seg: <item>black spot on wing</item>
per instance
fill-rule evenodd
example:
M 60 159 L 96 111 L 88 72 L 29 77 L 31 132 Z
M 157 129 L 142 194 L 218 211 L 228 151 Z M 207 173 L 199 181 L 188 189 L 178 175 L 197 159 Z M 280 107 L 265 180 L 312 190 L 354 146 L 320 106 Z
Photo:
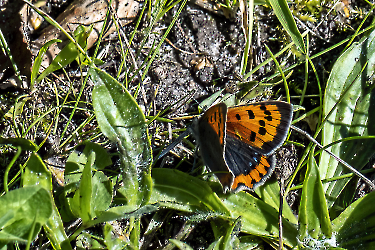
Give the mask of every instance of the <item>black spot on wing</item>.
M 267 130 L 263 127 L 260 127 L 258 133 L 261 135 L 266 135 L 267 134 Z
M 253 111 L 251 110 L 247 110 L 249 119 L 255 119 L 255 115 Z
M 249 138 L 249 141 L 254 142 L 255 142 L 256 137 L 256 133 L 253 131 L 252 130 Z

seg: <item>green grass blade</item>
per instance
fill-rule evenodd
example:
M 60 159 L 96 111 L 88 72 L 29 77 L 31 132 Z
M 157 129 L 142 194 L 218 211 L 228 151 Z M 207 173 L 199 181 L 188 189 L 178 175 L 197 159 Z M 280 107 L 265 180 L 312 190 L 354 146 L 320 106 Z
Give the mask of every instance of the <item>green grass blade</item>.
M 248 22 L 244 25 L 244 28 L 246 32 L 245 34 L 246 42 L 241 63 L 241 75 L 244 75 L 246 70 L 250 52 L 250 46 L 252 42 L 252 37 L 254 18 L 254 1 L 252 0 L 247 1 L 243 2 L 248 5 L 246 9 L 248 10 L 242 15 L 246 15 L 246 18 L 243 20 Z
M 33 90 L 35 82 L 37 78 L 38 72 L 39 74 L 39 69 L 41 65 L 43 58 L 43 57 L 45 53 L 52 44 L 57 42 L 61 42 L 61 40 L 57 39 L 53 39 L 44 44 L 40 50 L 39 51 L 37 56 L 34 61 L 34 63 L 32 67 L 30 85 L 30 89 Z
M 270 3 L 275 12 L 276 15 L 278 19 L 284 28 L 291 37 L 291 38 L 298 48 L 304 53 L 306 52 L 306 51 L 302 36 L 297 27 L 290 10 L 288 7 L 287 2 L 284 0 L 269 0 Z
M 2 52 L 6 55 L 7 55 L 10 60 L 16 75 L 19 81 L 22 82 L 22 80 L 20 74 L 20 70 L 19 70 L 17 65 L 14 59 L 13 58 L 12 54 L 5 38 L 0 28 L 0 46 L 2 50 Z
M 175 245 L 178 249 L 185 250 L 193 250 L 193 248 L 192 248 L 187 244 L 181 241 L 173 239 L 169 239 L 169 241 Z

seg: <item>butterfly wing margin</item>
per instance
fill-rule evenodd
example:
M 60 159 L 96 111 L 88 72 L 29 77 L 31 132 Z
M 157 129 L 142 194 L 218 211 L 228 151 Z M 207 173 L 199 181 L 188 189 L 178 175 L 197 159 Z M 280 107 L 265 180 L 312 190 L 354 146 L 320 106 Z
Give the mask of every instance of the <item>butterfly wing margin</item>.
M 275 155 L 266 156 L 256 151 L 248 145 L 240 140 L 227 134 L 226 146 L 225 151 L 225 159 L 228 166 L 234 176 L 234 180 L 231 187 L 231 190 L 236 192 L 242 190 L 253 190 L 257 187 L 263 184 L 269 177 L 272 173 L 275 167 Z

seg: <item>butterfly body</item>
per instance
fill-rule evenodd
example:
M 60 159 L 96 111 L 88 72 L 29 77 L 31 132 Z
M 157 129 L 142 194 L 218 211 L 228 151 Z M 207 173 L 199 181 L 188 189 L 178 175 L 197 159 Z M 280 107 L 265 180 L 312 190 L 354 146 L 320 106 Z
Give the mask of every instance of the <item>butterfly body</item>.
M 207 110 L 193 126 L 193 133 L 197 139 L 203 160 L 207 167 L 216 174 L 224 189 L 234 191 L 245 189 L 251 190 L 260 185 L 271 175 L 275 166 L 275 157 L 273 154 L 276 149 L 281 146 L 287 135 L 292 117 L 292 107 L 289 103 L 274 101 L 269 101 L 228 108 L 224 103 L 218 104 Z

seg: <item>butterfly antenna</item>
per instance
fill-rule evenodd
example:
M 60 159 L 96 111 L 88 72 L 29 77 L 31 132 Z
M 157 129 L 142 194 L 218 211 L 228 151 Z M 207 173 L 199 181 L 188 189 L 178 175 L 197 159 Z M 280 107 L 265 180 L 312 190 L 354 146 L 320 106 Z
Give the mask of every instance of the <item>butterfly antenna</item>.
M 323 146 L 319 143 L 310 135 L 306 132 L 295 126 L 291 125 L 290 127 L 296 131 L 302 134 L 308 138 L 311 141 L 317 145 L 327 153 L 334 158 L 339 162 L 342 164 L 368 184 L 374 191 L 375 189 L 375 185 L 366 177 L 356 169 L 354 168 L 346 162 L 331 152 L 326 149 L 323 149 Z
M 177 107 L 172 110 L 172 112 L 176 111 L 177 110 L 183 105 L 187 103 L 194 95 L 196 92 L 196 90 L 192 90 L 180 99 L 178 100 L 174 103 L 170 105 L 165 109 L 158 114 L 160 116 L 164 115 L 167 111 L 172 109 L 175 105 L 179 105 Z
M 165 148 L 159 155 L 157 159 L 158 160 L 160 159 L 164 156 L 170 151 L 179 143 L 187 136 L 191 134 L 192 132 L 192 131 L 191 127 L 188 127 L 179 137 Z

